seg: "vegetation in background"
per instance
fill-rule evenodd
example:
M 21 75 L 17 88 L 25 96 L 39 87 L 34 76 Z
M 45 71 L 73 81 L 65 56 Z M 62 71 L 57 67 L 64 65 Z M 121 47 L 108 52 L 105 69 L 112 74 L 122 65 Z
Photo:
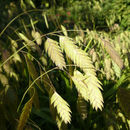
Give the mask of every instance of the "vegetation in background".
M 122 130 L 130 128 L 130 44 L 130 4 L 129 0 L 72 0 L 50 0 L 23 0 L 17 1 L 9 0 L 1 1 L 0 9 L 1 15 L 0 24 L 0 130 L 16 130 L 40 130 L 47 129 L 52 130 L 56 129 L 63 130 L 88 130 L 95 129 Z

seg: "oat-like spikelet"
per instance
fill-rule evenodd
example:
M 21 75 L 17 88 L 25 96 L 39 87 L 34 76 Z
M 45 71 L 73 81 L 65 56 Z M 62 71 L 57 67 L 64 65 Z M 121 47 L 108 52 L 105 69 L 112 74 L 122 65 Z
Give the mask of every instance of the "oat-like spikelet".
M 29 101 L 24 105 L 22 112 L 20 116 L 19 122 L 17 128 L 17 130 L 23 130 L 26 123 L 29 117 L 30 111 L 31 113 L 32 106 L 34 95 L 33 95 Z
M 122 69 L 124 65 L 123 66 L 123 61 L 120 57 L 119 55 L 114 49 L 111 45 L 110 42 L 102 39 L 102 41 L 104 45 L 104 47 L 111 57 L 114 62 L 121 68 L 119 69 Z
M 100 91 L 101 88 L 102 90 L 101 83 L 96 76 L 95 68 L 94 67 L 90 58 L 87 54 L 87 53 L 82 50 L 77 46 L 74 43 L 70 38 L 64 36 L 60 36 L 60 44 L 68 57 L 79 67 L 83 70 L 85 74 L 84 76 L 85 80 L 83 81 L 81 80 L 83 76 L 81 76 L 81 74 L 78 76 L 75 76 L 75 74 L 78 75 L 76 74 L 78 73 L 74 73 L 74 78 L 73 76 L 72 79 L 74 82 L 78 91 L 84 98 L 85 100 L 85 95 L 82 90 L 82 89 L 86 87 L 80 87 L 85 85 L 83 84 L 85 83 L 89 90 L 89 98 L 91 105 L 92 103 L 93 108 L 102 110 L 103 104 L 103 99 L 102 95 Z
M 51 98 L 51 105 L 52 103 L 57 110 L 57 112 L 60 116 L 62 120 L 62 122 L 63 120 L 65 124 L 70 123 L 71 119 L 71 113 L 70 115 L 71 111 L 69 107 L 69 104 L 56 92 L 54 92 Z
M 80 72 L 76 70 L 74 72 L 74 76 L 73 74 L 72 79 L 78 92 L 84 99 L 84 100 L 88 101 L 89 97 L 89 91 L 87 85 L 83 82 L 86 78 L 87 77 L 83 76 L 84 75 Z
M 74 77 L 73 75 L 72 79 L 75 85 L 77 90 L 81 95 L 83 98 L 84 99 L 87 101 L 89 100 L 93 107 L 94 108 L 97 110 L 98 109 L 102 110 L 103 106 L 103 99 L 100 89 L 102 89 L 99 83 L 97 82 L 101 82 L 97 80 L 99 79 L 95 79 L 95 76 L 88 76 L 84 75 L 80 72 L 76 70 L 75 72 L 74 70 Z
M 45 50 L 48 54 L 51 59 L 56 65 L 57 66 L 61 69 L 66 68 L 66 64 L 62 53 L 60 47 L 59 47 L 57 42 L 56 41 L 49 38 L 48 38 L 45 43 Z
M 78 48 L 79 47 L 75 45 L 73 41 L 69 38 L 68 37 L 60 36 L 60 43 L 61 47 L 65 50 L 66 55 L 78 66 L 83 70 L 86 71 L 87 67 L 90 71 L 91 68 L 93 71 L 94 67 L 94 65 L 93 67 L 91 59 L 87 56 L 87 53 L 86 53 L 82 50 Z
M 88 112 L 87 111 L 87 104 L 85 100 L 84 100 L 80 94 L 78 94 L 77 105 L 77 109 L 82 119 L 85 120 L 87 117 Z

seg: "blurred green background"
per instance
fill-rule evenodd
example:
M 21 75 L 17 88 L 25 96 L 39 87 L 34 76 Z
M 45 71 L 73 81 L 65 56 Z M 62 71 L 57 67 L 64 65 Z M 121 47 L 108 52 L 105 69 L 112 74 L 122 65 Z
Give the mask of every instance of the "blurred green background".
M 58 128 L 55 120 L 49 106 L 49 95 L 46 89 L 46 83 L 44 82 L 44 78 L 48 83 L 52 82 L 58 92 L 70 105 L 72 112 L 72 120 L 70 124 L 64 126 L 59 129 L 78 130 L 126 130 L 130 128 L 130 51 L 130 0 L 4 0 L 0 0 L 0 75 L 0 130 L 13 130 L 17 129 L 18 121 L 22 112 L 22 108 L 26 105 L 27 101 L 34 95 L 33 104 L 30 108 L 30 116 L 24 117 L 29 119 L 27 121 L 24 125 L 24 130 L 57 130 Z M 35 94 L 30 90 L 21 105 L 19 111 L 17 111 L 18 108 L 23 95 L 29 86 L 39 75 L 43 73 L 43 70 L 47 70 L 51 69 L 55 66 L 47 55 L 44 50 L 44 42 L 47 37 L 59 39 L 54 35 L 60 35 L 65 34 L 61 25 L 67 30 L 68 36 L 74 39 L 80 48 L 86 51 L 91 58 L 96 69 L 98 79 L 102 82 L 104 103 L 104 107 L 102 111 L 95 111 L 90 104 L 83 101 L 81 104 L 78 104 L 80 100 L 72 82 L 65 72 L 54 70 L 48 74 L 49 79 L 45 77 L 34 84 Z M 36 30 L 42 37 L 42 44 L 41 42 L 33 48 L 29 47 L 19 50 L 24 44 L 19 36 L 19 32 L 23 34 L 29 39 L 33 41 L 32 30 Z M 110 42 L 115 51 L 105 49 L 101 45 L 101 40 L 104 39 Z M 68 67 L 68 72 L 71 76 L 75 67 Z M 66 57 L 66 64 L 72 64 L 72 62 Z M 116 56 L 115 50 L 121 59 L 118 61 Z M 118 67 L 121 61 L 123 62 L 123 68 Z M 83 105 L 85 110 L 79 109 L 79 105 Z M 53 35 L 45 35 L 52 32 L 57 32 Z M 114 59 L 112 59 L 112 55 L 115 55 Z M 20 53 L 16 53 L 18 49 Z

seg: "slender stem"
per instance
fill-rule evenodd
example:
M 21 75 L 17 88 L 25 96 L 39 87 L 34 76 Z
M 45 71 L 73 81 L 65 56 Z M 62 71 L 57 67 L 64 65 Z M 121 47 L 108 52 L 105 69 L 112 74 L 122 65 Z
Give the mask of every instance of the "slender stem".
M 0 34 L 0 38 L 5 31 L 15 20 L 21 16 L 31 12 L 42 11 L 44 10 L 38 9 L 33 10 L 35 9 L 27 11 L 26 11 L 22 13 L 21 13 L 11 20 L 2 31 Z
M 24 51 L 20 51 L 20 52 L 24 53 L 28 54 L 27 53 L 34 58 L 35 61 L 39 64 L 42 69 L 42 70 L 46 72 L 45 68 L 44 67 L 33 55 L 28 52 Z M 48 75 L 46 74 L 48 78 L 51 83 L 51 85 L 46 81 L 44 80 L 45 83 L 51 87 L 52 87 L 53 84 L 52 83 Z
M 47 71 L 36 78 L 27 89 L 23 95 L 23 96 L 17 109 L 17 113 L 18 112 L 23 101 L 26 95 L 29 90 L 34 84 L 36 81 L 46 74 L 56 69 L 60 69 L 58 67 L 54 67 L 56 68 L 53 68 Z M 54 88 L 53 87 L 53 89 L 54 89 Z
M 27 44 L 23 46 L 14 53 L 6 60 L 0 65 L 0 68 L 7 62 L 12 58 L 14 57 L 14 55 L 20 51 L 27 46 Z
M 31 54 L 29 52 L 23 51 L 21 50 L 20 52 L 28 54 L 33 57 L 36 62 L 40 65 L 43 70 L 44 70 L 44 68 L 42 64 Z
M 90 39 L 90 40 L 86 47 L 84 51 L 86 52 L 88 49 L 92 41 L 92 39 Z

